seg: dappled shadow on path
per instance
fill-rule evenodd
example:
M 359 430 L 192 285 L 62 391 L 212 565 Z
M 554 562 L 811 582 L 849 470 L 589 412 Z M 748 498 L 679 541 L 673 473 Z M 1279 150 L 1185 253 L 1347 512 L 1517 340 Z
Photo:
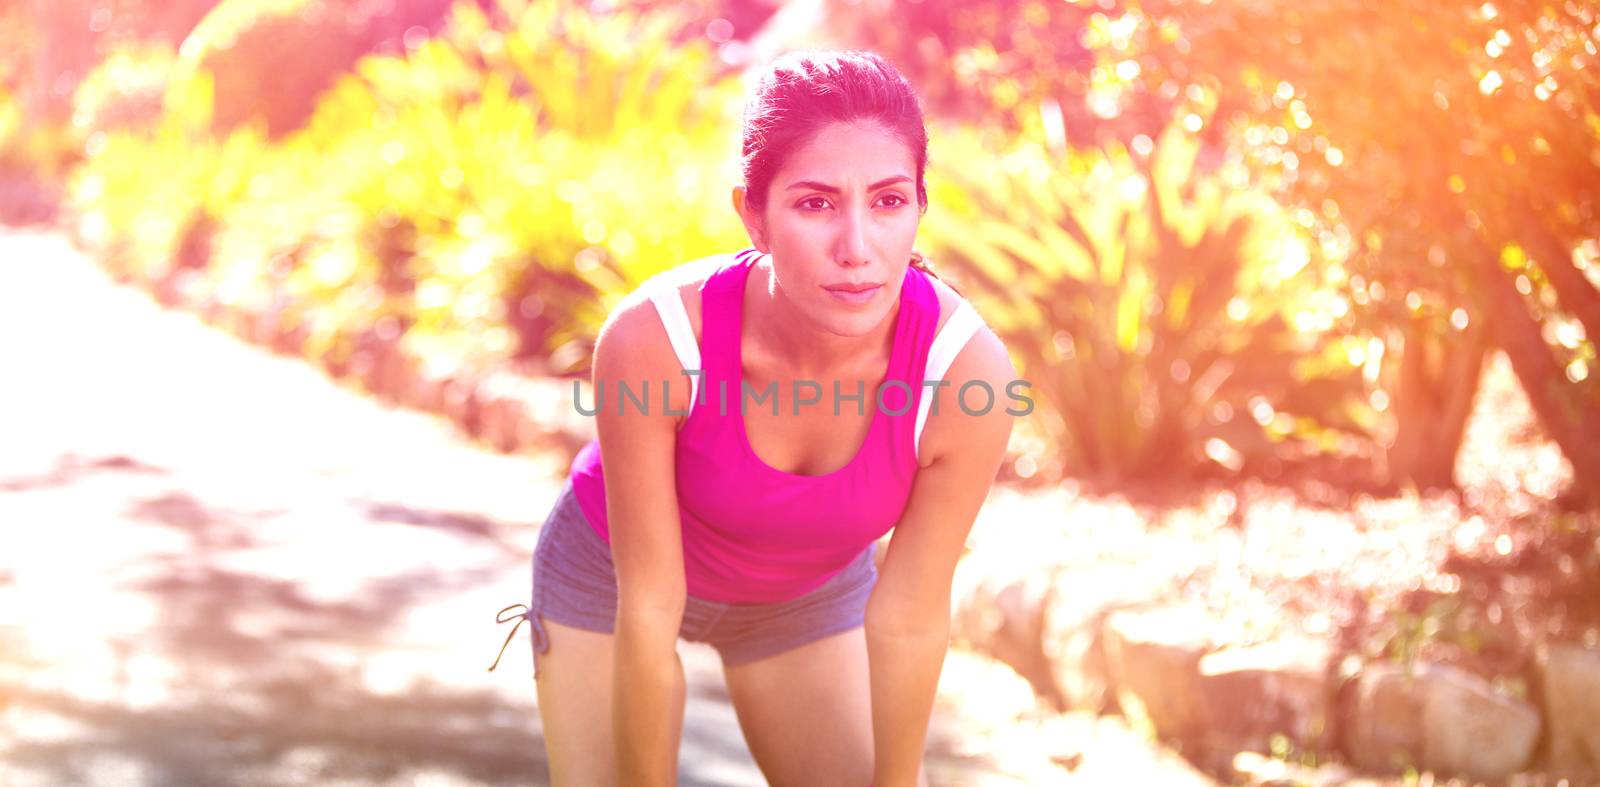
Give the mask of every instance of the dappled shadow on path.
M 53 740 L 24 742 L 7 750 L 6 761 L 58 784 L 106 783 L 91 769 L 106 757 L 136 763 L 144 784 L 310 784 L 338 779 L 387 780 L 412 772 L 450 773 L 476 781 L 498 784 L 544 784 L 549 779 L 541 745 L 527 731 L 530 714 L 487 691 L 467 692 L 419 683 L 396 697 L 364 690 L 350 673 L 302 659 L 262 664 L 193 699 L 139 710 L 117 702 L 95 702 L 20 686 L 2 687 L 19 704 L 82 730 Z
M 29 491 L 66 486 L 83 477 L 94 474 L 110 472 L 119 472 L 161 475 L 167 472 L 164 468 L 144 463 L 123 455 L 112 455 L 85 459 L 71 453 L 60 455 L 52 470 L 38 475 L 0 478 L 0 494 Z
M 21 646 L 0 651 L 0 743 L 7 775 L 17 784 L 304 784 L 351 778 L 365 783 L 410 782 L 418 773 L 493 784 L 544 784 L 549 779 L 528 685 L 525 699 L 459 678 L 467 657 L 425 651 L 447 649 L 487 621 L 463 621 L 457 630 L 407 638 L 407 616 L 428 602 L 462 596 L 505 575 L 510 547 L 494 538 L 500 524 L 486 517 L 440 513 L 406 505 L 350 503 L 342 521 L 319 522 L 303 513 L 212 503 L 168 474 L 124 456 L 110 462 L 63 459 L 50 475 L 12 482 L 4 492 L 71 491 L 93 471 L 130 470 L 146 476 L 114 520 L 85 521 L 60 512 L 49 518 L 58 545 L 21 558 L 55 563 L 83 577 L 51 613 L 62 630 L 74 618 L 82 648 L 59 659 L 50 650 L 30 653 L 26 629 Z M 442 536 L 422 544 L 393 539 L 397 523 L 437 530 Z M 105 619 L 84 608 L 130 610 L 143 624 Z M 121 546 L 90 549 L 81 565 L 72 565 L 75 546 L 112 540 Z M 338 573 L 333 590 L 321 584 Z
M 506 539 L 505 535 L 517 526 L 475 513 L 434 510 L 414 505 L 372 501 L 352 501 L 364 508 L 365 517 L 375 523 L 396 524 L 437 529 L 451 535 L 486 540 L 501 548 L 508 555 L 523 556 L 523 548 Z

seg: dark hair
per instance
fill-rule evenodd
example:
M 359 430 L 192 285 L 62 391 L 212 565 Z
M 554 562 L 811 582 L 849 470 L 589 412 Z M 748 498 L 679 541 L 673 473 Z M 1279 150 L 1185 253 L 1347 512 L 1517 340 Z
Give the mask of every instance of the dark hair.
M 744 110 L 742 124 L 742 170 L 748 206 L 758 214 L 765 210 L 773 177 L 790 155 L 829 124 L 865 120 L 878 122 L 905 143 L 914 158 L 918 207 L 925 212 L 928 202 L 924 178 L 928 155 L 928 137 L 920 104 L 909 83 L 896 68 L 876 53 L 854 50 L 800 50 L 775 58 L 759 76 Z M 913 252 L 912 264 L 922 270 L 933 273 L 920 253 Z

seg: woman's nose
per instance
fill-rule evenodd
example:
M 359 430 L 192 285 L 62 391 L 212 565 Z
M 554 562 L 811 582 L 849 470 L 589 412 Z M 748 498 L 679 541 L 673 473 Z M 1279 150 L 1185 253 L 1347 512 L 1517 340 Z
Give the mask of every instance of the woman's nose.
M 838 253 L 840 261 L 845 264 L 858 265 L 868 262 L 868 245 L 866 241 L 867 224 L 865 215 L 860 211 L 852 209 L 844 211 Z

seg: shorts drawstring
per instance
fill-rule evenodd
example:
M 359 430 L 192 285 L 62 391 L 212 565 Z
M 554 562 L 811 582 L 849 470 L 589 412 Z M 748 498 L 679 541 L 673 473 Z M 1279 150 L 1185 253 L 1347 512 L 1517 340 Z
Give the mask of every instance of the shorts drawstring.
M 496 622 L 502 624 L 515 620 L 515 623 L 502 646 L 494 662 L 487 670 L 492 672 L 497 666 L 506 649 L 522 623 L 529 619 L 530 608 L 526 605 L 518 603 L 503 608 L 497 615 Z M 522 612 L 512 617 L 505 617 L 506 613 L 520 607 Z

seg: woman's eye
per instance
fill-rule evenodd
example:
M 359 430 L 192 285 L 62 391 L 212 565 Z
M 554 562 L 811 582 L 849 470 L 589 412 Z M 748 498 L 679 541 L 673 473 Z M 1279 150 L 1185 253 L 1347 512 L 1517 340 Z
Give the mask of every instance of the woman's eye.
M 826 199 L 821 197 L 812 197 L 801 201 L 797 206 L 805 210 L 814 211 L 826 209 L 828 203 Z M 909 202 L 899 194 L 887 194 L 881 200 L 887 207 L 896 208 Z

